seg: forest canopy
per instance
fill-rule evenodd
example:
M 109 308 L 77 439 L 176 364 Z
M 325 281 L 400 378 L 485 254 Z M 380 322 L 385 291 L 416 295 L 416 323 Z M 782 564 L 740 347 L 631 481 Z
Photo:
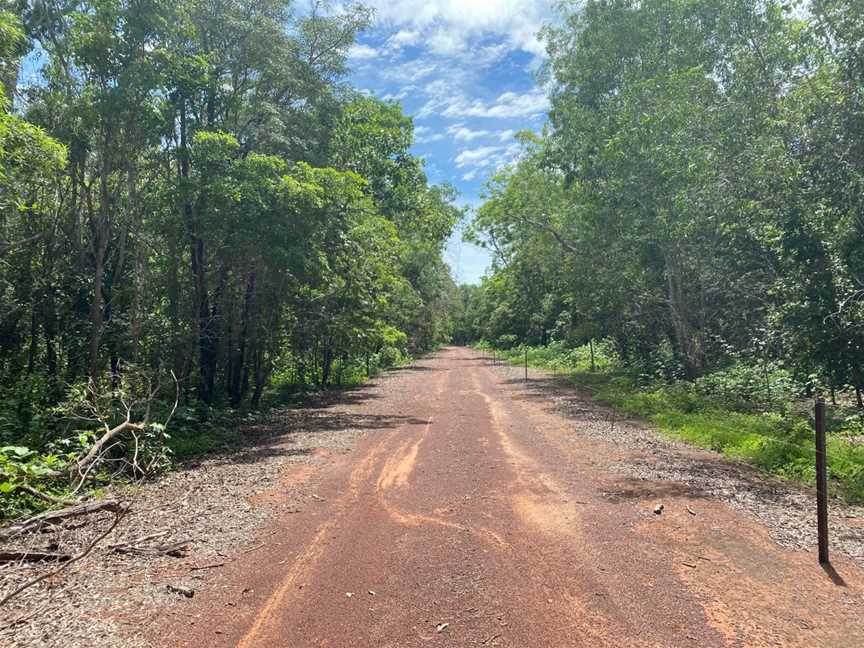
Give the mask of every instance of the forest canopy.
M 153 0 L 41 1 L 0 3 L 0 262 L 0 444 L 13 448 L 2 461 L 7 490 L 16 486 L 14 458 L 41 448 L 55 456 L 56 444 L 102 423 L 110 428 L 126 414 L 120 403 L 140 403 L 132 419 L 149 415 L 151 402 L 178 403 L 193 420 L 196 409 L 257 407 L 269 390 L 321 388 L 351 381 L 450 340 L 446 303 L 454 287 L 441 252 L 461 213 L 453 206 L 453 189 L 429 184 L 421 161 L 411 153 L 414 126 L 398 105 L 368 97 L 345 84 L 347 51 L 372 17 L 363 5 L 314 3 L 298 12 L 288 0 Z M 17 82 L 23 66 L 39 63 L 35 81 Z M 94 415 L 102 397 L 109 401 Z
M 735 366 L 784 370 L 808 393 L 849 388 L 861 408 L 864 347 L 864 5 L 853 0 L 815 0 L 806 3 L 775 0 L 592 0 L 563 3 L 560 23 L 546 29 L 551 110 L 543 134 L 524 134 L 521 160 L 494 175 L 469 235 L 492 251 L 495 263 L 481 287 L 462 287 L 456 334 L 459 340 L 485 340 L 497 346 L 562 344 L 571 348 L 603 339 L 621 363 L 643 379 L 691 380 Z

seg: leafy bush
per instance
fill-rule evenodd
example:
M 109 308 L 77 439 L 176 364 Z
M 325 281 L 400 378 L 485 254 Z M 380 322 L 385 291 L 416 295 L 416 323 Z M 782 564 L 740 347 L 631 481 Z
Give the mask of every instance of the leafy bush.
M 382 368 L 388 368 L 397 366 L 403 362 L 406 356 L 403 353 L 398 347 L 388 346 L 382 349 L 377 353 L 378 366 Z
M 46 430 L 52 423 L 50 409 L 47 404 L 50 400 L 50 388 L 46 380 L 34 375 L 24 377 L 13 384 L 3 388 L 3 392 L 0 398 L 0 443 L 24 443 L 30 445 L 37 445 L 46 437 Z
M 16 517 L 30 511 L 44 508 L 49 504 L 47 500 L 37 497 L 21 489 L 27 487 L 40 489 L 49 496 L 62 497 L 69 489 L 61 486 L 56 474 L 64 472 L 76 455 L 75 451 L 66 452 L 52 451 L 41 453 L 24 446 L 6 446 L 0 448 L 0 504 L 0 519 Z
M 789 372 L 775 363 L 756 365 L 739 362 L 727 368 L 713 372 L 696 380 L 695 385 L 700 394 L 712 397 L 722 406 L 741 411 L 751 411 L 765 409 L 780 409 L 804 390 L 796 383 Z
M 718 405 L 716 401 L 699 394 L 697 389 L 684 383 L 650 388 L 639 388 L 629 381 L 608 379 L 595 393 L 595 397 L 600 401 L 649 420 L 662 432 L 677 439 L 745 461 L 765 471 L 810 484 L 815 483 L 815 446 L 811 421 L 791 408 L 784 414 L 767 412 L 753 413 L 734 411 Z M 829 474 L 840 495 L 851 501 L 864 503 L 864 447 L 845 441 L 832 429 L 828 444 L 828 464 Z

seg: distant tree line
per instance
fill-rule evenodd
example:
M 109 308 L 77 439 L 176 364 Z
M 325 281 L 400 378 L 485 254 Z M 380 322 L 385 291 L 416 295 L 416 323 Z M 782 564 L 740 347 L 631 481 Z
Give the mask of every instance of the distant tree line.
M 494 266 L 481 287 L 462 287 L 456 315 L 456 338 L 506 344 L 566 341 L 575 346 L 600 337 L 611 341 L 623 363 L 654 375 L 692 379 L 736 362 L 782 364 L 806 389 L 850 387 L 861 407 L 864 354 L 864 4 L 855 0 L 778 1 L 774 0 L 590 0 L 565 4 L 560 25 L 545 29 L 551 102 L 548 126 L 540 136 L 524 135 L 521 161 L 495 175 L 472 225 L 472 236 L 494 252 Z

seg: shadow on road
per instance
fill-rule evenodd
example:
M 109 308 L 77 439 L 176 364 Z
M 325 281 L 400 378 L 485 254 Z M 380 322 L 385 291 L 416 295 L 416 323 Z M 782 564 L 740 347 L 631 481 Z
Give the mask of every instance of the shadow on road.
M 829 563 L 820 565 L 831 580 L 836 586 L 843 587 L 848 587 L 845 581 L 840 574 L 839 574 L 831 563 Z

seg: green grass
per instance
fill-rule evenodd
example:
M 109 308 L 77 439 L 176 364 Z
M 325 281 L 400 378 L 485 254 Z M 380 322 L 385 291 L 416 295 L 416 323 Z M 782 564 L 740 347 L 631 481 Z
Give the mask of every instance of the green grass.
M 664 435 L 696 446 L 713 450 L 735 459 L 745 461 L 769 473 L 808 484 L 815 483 L 815 446 L 812 425 L 800 403 L 789 402 L 779 411 L 751 411 L 752 403 L 742 403 L 740 408 L 732 409 L 726 400 L 699 393 L 693 383 L 658 384 L 640 385 L 623 373 L 615 372 L 611 364 L 605 364 L 602 371 L 591 372 L 586 366 L 583 353 L 579 363 L 564 363 L 567 378 L 576 386 L 591 394 L 596 401 L 613 407 L 622 412 L 648 420 Z M 837 416 L 829 421 L 828 468 L 833 492 L 850 502 L 864 503 L 864 447 L 842 439 L 844 419 Z M 529 349 L 529 365 L 542 368 L 561 368 L 560 355 L 556 360 L 554 351 Z M 524 363 L 524 350 L 499 351 L 499 356 L 515 364 Z

